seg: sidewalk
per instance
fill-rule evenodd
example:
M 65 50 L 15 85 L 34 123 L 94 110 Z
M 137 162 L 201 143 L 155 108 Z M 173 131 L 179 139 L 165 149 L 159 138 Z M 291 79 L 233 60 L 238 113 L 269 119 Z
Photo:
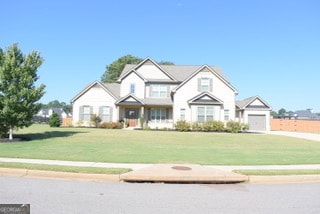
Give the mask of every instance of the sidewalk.
M 9 162 L 18 163 L 43 164 L 48 165 L 70 166 L 89 167 L 112 168 L 128 168 L 134 170 L 136 170 L 155 165 L 157 164 L 140 164 L 118 163 L 92 162 L 68 161 L 54 160 L 30 159 L 12 158 L 0 158 L 0 162 L 4 162 L 11 163 Z M 221 170 L 230 171 L 237 170 L 235 169 L 242 170 L 269 170 L 273 169 L 277 170 L 281 170 L 310 169 L 320 169 L 320 164 L 311 164 L 307 165 L 254 165 L 250 166 L 246 165 L 204 165 L 203 166 Z M 180 163 L 175 165 L 181 165 Z M 184 165 L 189 165 L 187 164 L 181 164 Z M 171 163 L 167 165 L 172 165 Z
M 0 158 L 0 162 L 5 162 L 40 164 L 52 165 L 90 167 L 115 168 L 129 168 L 134 171 L 120 175 L 106 175 L 75 173 L 54 172 L 19 169 L 12 169 L 0 168 L 0 176 L 4 175 L 24 177 L 33 177 L 66 179 L 77 180 L 104 181 L 119 182 L 119 181 L 136 182 L 162 182 L 185 183 L 236 183 L 240 182 L 261 183 L 284 183 L 307 182 L 320 182 L 320 175 L 279 176 L 249 176 L 249 177 L 232 172 L 232 170 L 238 169 L 241 170 L 249 169 L 254 170 L 264 170 L 273 169 L 278 170 L 309 169 L 316 169 L 320 170 L 320 164 L 306 165 L 274 165 L 252 166 L 231 166 L 209 165 L 185 164 L 131 164 L 113 163 L 91 162 L 66 161 L 52 160 L 28 159 L 10 158 Z

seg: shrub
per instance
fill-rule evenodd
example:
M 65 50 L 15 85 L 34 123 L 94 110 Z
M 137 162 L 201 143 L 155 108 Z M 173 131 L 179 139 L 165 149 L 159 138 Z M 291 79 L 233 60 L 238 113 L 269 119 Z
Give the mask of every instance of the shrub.
M 49 126 L 52 127 L 60 127 L 61 123 L 60 119 L 57 113 L 54 112 L 50 117 L 49 120 Z
M 221 132 L 225 131 L 225 127 L 223 122 L 221 121 L 213 121 L 213 130 L 217 132 Z
M 100 122 L 101 122 L 101 120 L 99 116 L 95 114 L 92 114 L 91 117 L 91 121 L 90 122 L 96 127 L 98 127 Z
M 228 121 L 226 127 L 227 125 L 227 131 L 231 132 L 232 133 L 238 133 L 242 131 L 244 127 L 243 124 L 242 124 L 238 122 L 232 121 Z
M 177 121 L 175 125 L 175 129 L 182 132 L 189 131 L 190 131 L 191 125 L 187 122 L 184 120 L 181 120 Z
M 202 131 L 203 129 L 203 127 L 201 123 L 194 122 L 193 124 L 192 122 L 192 130 L 195 131 Z
M 209 132 L 210 131 L 220 132 L 224 131 L 224 123 L 220 121 L 206 121 L 203 125 L 203 131 Z
M 119 122 L 104 122 L 102 123 L 101 123 L 99 127 L 101 128 L 110 129 L 122 129 L 123 127 L 123 123 Z
M 76 122 L 76 126 L 79 127 L 83 126 L 84 122 L 80 120 L 81 121 Z
M 146 124 L 143 128 L 143 130 L 147 130 L 148 131 L 152 130 L 151 127 L 150 127 L 147 125 Z

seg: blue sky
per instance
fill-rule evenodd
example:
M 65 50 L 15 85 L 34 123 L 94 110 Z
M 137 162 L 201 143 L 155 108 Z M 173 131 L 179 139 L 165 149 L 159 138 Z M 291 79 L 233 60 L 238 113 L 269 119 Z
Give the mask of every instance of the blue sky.
M 242 99 L 258 94 L 277 111 L 282 107 L 288 110 L 298 110 L 311 108 L 320 113 L 320 1 L 316 0 L 169 0 L 109 0 L 57 0 L 53 1 L 33 0 L 24 1 L 18 0 L 2 0 L 0 11 L 0 47 L 4 49 L 14 43 L 18 43 L 24 54 L 35 50 L 39 51 L 45 61 L 39 70 L 39 82 L 46 85 L 46 93 L 40 102 L 46 103 L 53 100 L 68 102 L 91 81 L 100 80 L 106 66 L 122 56 L 129 54 L 143 58 L 148 56 L 157 61 L 171 61 L 178 65 L 201 65 L 205 64 L 220 66 L 232 84 L 239 92 L 236 99 Z

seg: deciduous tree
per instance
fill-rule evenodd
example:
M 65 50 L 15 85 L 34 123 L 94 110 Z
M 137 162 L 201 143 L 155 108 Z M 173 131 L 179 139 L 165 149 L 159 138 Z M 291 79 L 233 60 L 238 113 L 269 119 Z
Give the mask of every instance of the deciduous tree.
M 32 123 L 32 118 L 39 110 L 42 104 L 37 103 L 45 93 L 45 85 L 36 86 L 35 83 L 38 79 L 37 71 L 43 61 L 43 59 L 38 52 L 34 51 L 26 55 L 22 53 L 17 44 L 13 44 L 4 51 L 0 48 L 0 135 L 5 136 L 9 131 L 9 139 L 12 140 L 12 130 L 15 128 L 21 128 L 30 126 Z
M 136 64 L 140 63 L 143 59 L 131 55 L 127 55 L 122 57 L 121 57 L 109 65 L 106 66 L 106 69 L 104 74 L 102 75 L 101 80 L 103 82 L 116 82 L 121 73 L 124 68 L 126 64 Z
M 112 82 L 116 82 L 124 68 L 126 64 L 138 64 L 144 60 L 141 58 L 130 55 L 126 55 L 126 56 L 121 57 L 109 65 L 106 66 L 106 69 L 104 74 L 102 75 L 101 80 L 102 82 L 106 82 L 108 83 Z M 162 65 L 174 65 L 174 63 L 169 61 L 160 61 L 159 64 Z

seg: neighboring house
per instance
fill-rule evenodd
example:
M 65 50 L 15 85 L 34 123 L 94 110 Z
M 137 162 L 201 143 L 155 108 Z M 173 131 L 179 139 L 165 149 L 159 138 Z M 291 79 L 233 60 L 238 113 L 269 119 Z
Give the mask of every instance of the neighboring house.
M 90 118 L 92 114 L 99 115 L 102 121 L 122 121 L 127 120 L 130 127 L 140 127 L 140 122 L 139 118 L 143 117 L 146 124 L 151 128 L 174 128 L 174 124 L 180 120 L 185 120 L 189 122 L 202 122 L 213 120 L 226 122 L 232 120 L 248 123 L 252 125 L 252 130 L 266 131 L 270 129 L 269 121 L 271 108 L 268 104 L 258 97 L 251 98 L 236 105 L 235 97 L 239 92 L 232 86 L 223 73 L 218 67 L 205 65 L 197 66 L 160 65 L 150 58 L 147 58 L 137 65 L 126 65 L 119 78 L 117 83 L 103 83 L 96 81 L 88 85 L 74 97 L 71 101 L 73 105 L 73 121 L 74 125 L 81 123 L 85 125 L 90 125 Z M 251 120 L 260 120 L 259 125 L 255 127 L 256 122 L 251 122 Z M 257 117 L 252 116 L 261 116 L 261 120 Z
M 63 118 L 65 118 L 72 115 L 66 113 L 62 108 L 42 108 L 44 109 L 40 109 L 40 110 L 36 115 L 36 116 L 44 118 L 50 118 L 50 117 L 54 112 L 58 114 L 58 115 L 61 119 Z
M 320 116 L 316 113 L 313 113 L 312 110 L 308 109 L 306 110 L 300 110 L 293 112 L 288 112 L 282 115 L 280 115 L 277 117 L 276 118 L 284 119 L 297 120 L 320 120 Z
M 299 110 L 294 112 L 293 115 L 295 119 L 304 120 L 320 120 L 320 116 L 318 114 L 314 113 L 309 109 L 307 110 Z

